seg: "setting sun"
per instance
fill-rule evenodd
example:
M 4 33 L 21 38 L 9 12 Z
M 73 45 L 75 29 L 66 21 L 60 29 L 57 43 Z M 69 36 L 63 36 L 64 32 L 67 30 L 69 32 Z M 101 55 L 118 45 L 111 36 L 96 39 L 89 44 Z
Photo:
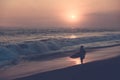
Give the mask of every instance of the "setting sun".
M 71 18 L 74 19 L 77 17 L 73 15 L 72 14 Z
M 77 16 L 75 15 L 70 15 L 69 17 L 71 21 L 77 21 Z
M 68 17 L 67 18 L 69 22 L 75 22 L 80 21 L 78 19 L 78 15 L 74 14 L 69 14 L 67 15 Z

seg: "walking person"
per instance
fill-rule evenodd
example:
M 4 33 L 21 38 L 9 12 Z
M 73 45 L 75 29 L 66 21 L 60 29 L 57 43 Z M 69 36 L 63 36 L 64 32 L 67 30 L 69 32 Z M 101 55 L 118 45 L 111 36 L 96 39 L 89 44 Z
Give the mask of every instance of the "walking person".
M 79 55 L 81 63 L 82 65 L 83 63 L 84 58 L 85 59 L 86 52 L 84 46 L 81 46 L 80 49 L 80 57 Z

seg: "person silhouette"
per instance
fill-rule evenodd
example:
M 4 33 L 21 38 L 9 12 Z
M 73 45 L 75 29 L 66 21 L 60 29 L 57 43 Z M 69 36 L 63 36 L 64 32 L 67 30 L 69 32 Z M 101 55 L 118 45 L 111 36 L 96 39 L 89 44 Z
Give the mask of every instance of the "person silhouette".
M 79 51 L 80 55 L 79 57 L 80 57 L 81 64 L 83 64 L 83 59 L 85 59 L 86 52 L 84 46 L 80 46 L 80 53 Z

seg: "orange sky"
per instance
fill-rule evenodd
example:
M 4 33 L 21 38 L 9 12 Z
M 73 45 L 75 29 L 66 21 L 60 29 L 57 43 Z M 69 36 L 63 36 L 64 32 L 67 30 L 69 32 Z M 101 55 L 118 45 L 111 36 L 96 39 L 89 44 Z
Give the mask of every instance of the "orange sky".
M 120 6 L 120 1 L 118 0 L 0 0 L 0 26 L 8 26 L 6 27 L 13 26 L 20 27 L 24 26 L 29 27 L 40 27 L 40 28 L 45 26 L 46 27 L 54 27 L 59 25 L 61 27 L 69 26 L 72 25 L 76 25 L 77 27 L 84 26 L 82 27 L 95 26 L 103 26 L 101 25 L 108 26 L 120 26 L 120 24 L 118 21 L 119 18 L 117 17 L 120 17 L 119 13 L 120 11 L 119 4 Z M 74 21 L 71 17 L 71 16 L 75 16 L 76 17 Z M 112 22 L 114 22 L 110 24 L 106 24 L 109 23 Z

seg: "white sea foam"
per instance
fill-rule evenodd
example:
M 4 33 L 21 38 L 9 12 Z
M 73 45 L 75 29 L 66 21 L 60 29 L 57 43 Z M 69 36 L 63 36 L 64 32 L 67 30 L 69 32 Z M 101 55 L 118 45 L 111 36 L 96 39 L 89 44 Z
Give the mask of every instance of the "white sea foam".
M 37 34 L 32 32 L 28 34 L 29 33 L 23 33 L 17 34 L 17 31 L 10 33 L 13 34 L 14 32 L 14 35 L 6 34 L 6 33 L 2 33 L 0 37 L 0 65 L 2 65 L 6 62 L 12 62 L 22 57 L 22 56 L 27 57 L 31 56 L 40 55 L 56 53 L 69 51 L 76 50 L 78 49 L 80 45 L 85 45 L 86 48 L 99 47 L 103 47 L 107 46 L 116 45 L 120 44 L 120 32 L 85 32 L 67 33 L 50 33 L 41 33 Z M 73 35 L 75 36 L 77 37 L 73 37 Z M 10 32 L 6 32 L 8 33 Z

